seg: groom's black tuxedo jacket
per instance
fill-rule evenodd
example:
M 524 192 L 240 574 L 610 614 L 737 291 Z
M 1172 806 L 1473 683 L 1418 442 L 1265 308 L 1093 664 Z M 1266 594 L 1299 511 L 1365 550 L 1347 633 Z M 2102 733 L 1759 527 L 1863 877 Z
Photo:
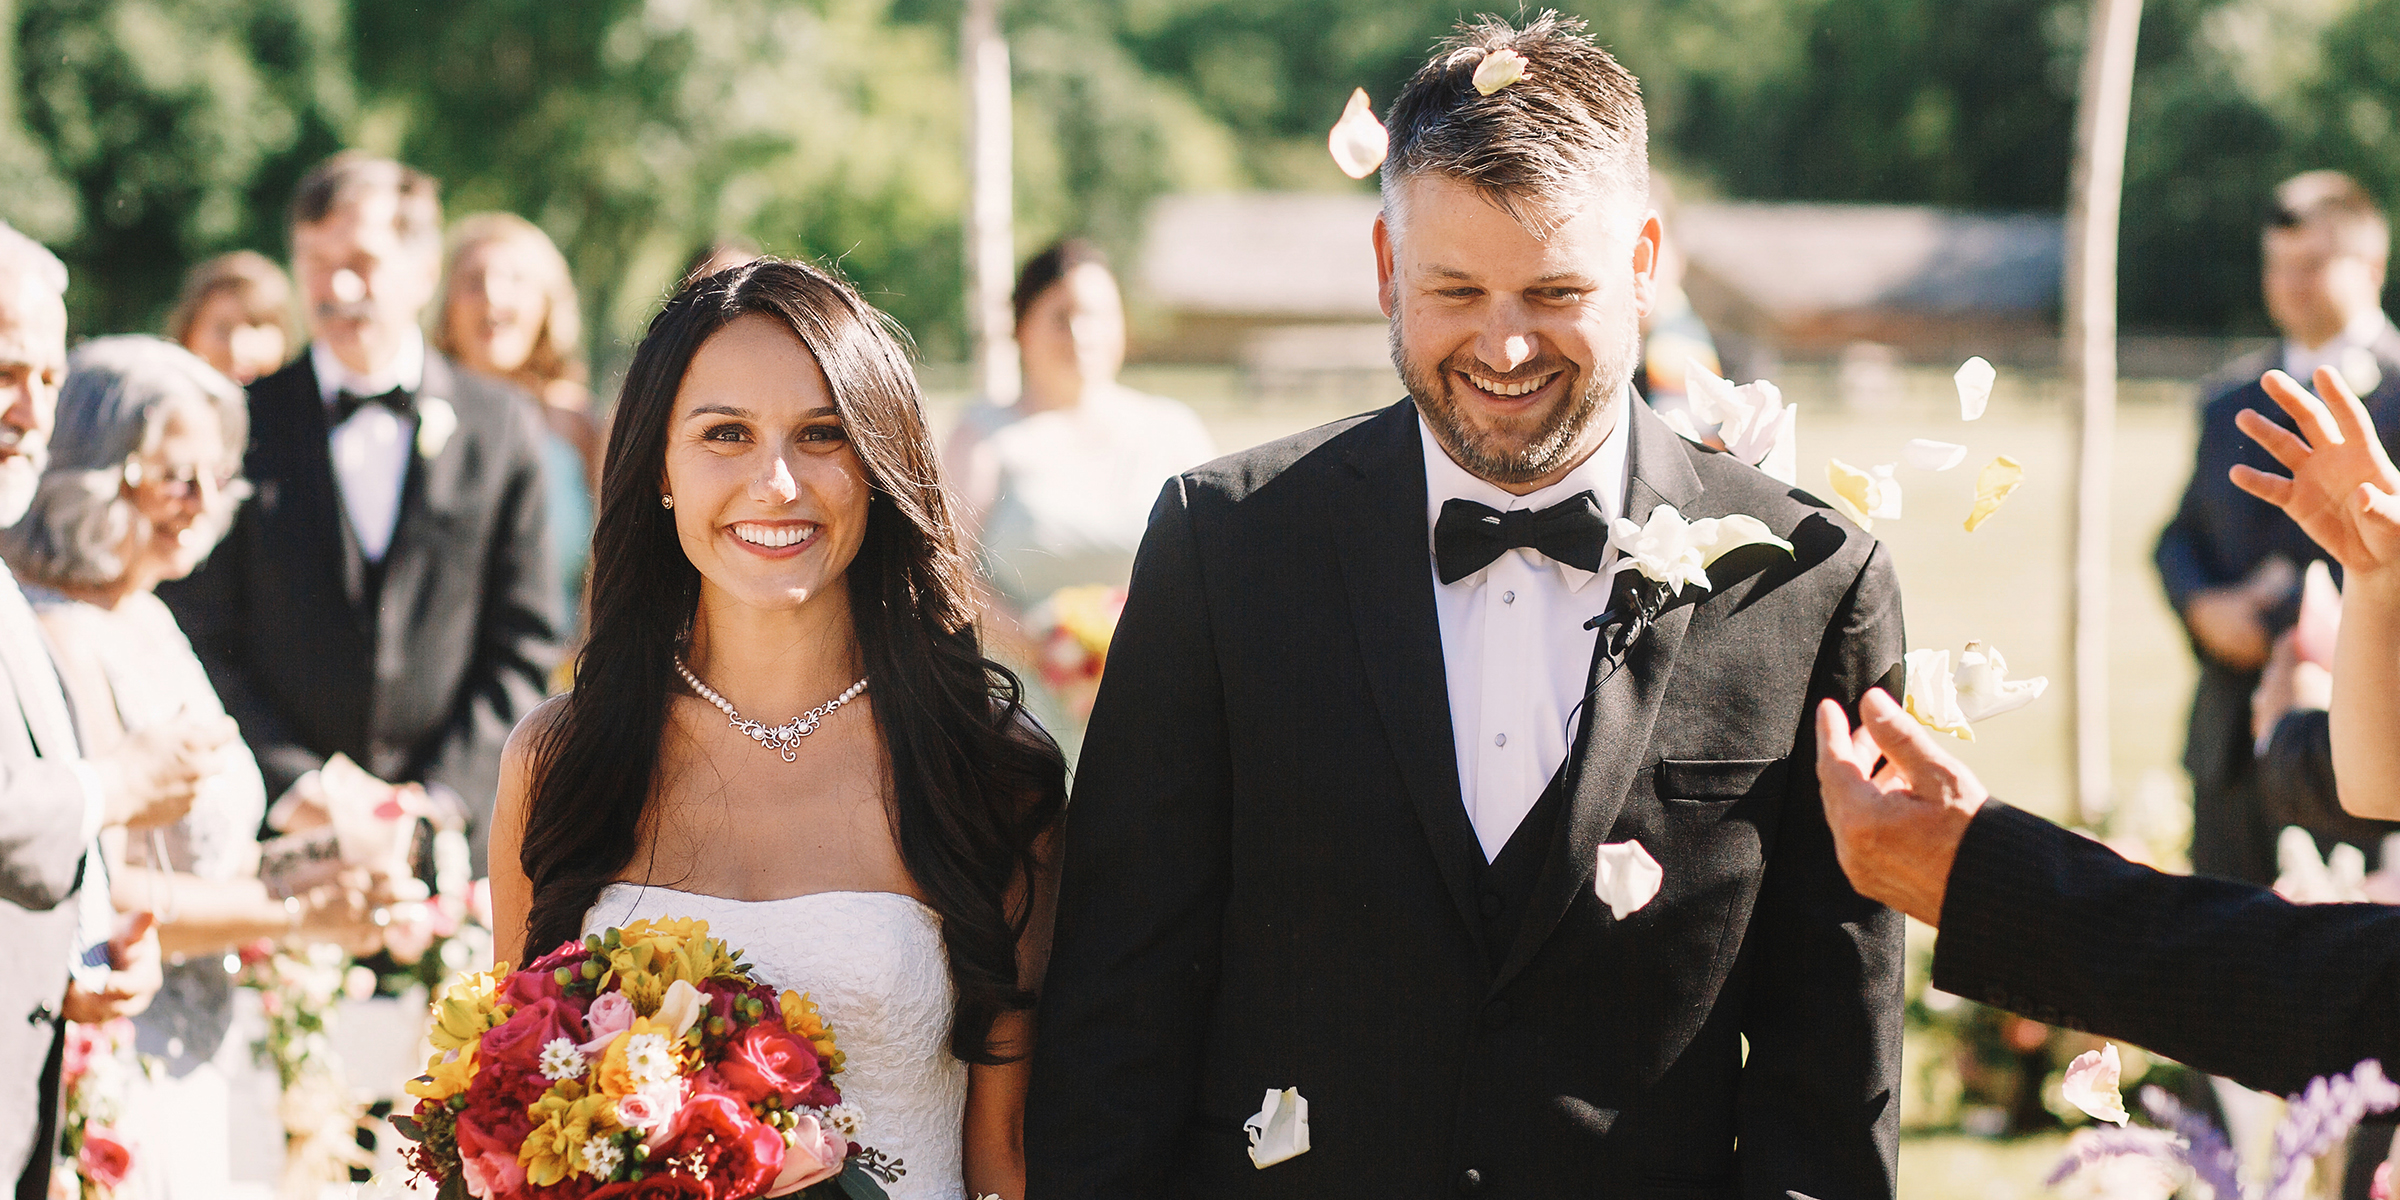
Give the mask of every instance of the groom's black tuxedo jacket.
M 1888 1197 L 1894 1188 L 1902 969 L 1900 918 L 1852 892 L 1836 863 L 1811 767 L 1812 702 L 1897 685 L 1903 643 L 1895 574 L 1879 545 L 1802 493 L 1675 436 L 1642 405 L 1633 410 L 1628 517 L 1671 503 L 1689 517 L 1753 514 L 1797 548 L 1740 550 L 1708 569 L 1715 590 L 1687 589 L 1593 686 L 1563 779 L 1566 800 L 1508 945 L 1484 946 L 1487 869 L 1460 797 L 1431 572 L 1425 474 L 1415 405 L 1406 402 L 1214 462 L 1170 482 L 1152 517 L 1085 745 L 1066 831 L 1056 944 L 1042 1000 L 1027 1136 L 1033 1198 L 1551 1196 Z M 1248 1161 L 1242 1125 L 1268 1090 L 1293 1087 L 1308 1100 L 1312 1150 L 1262 1171 Z M 1620 923 L 1593 892 L 1596 847 L 1637 838 L 1665 869 L 1657 898 Z
M 501 750 L 516 720 L 541 700 L 557 658 L 560 621 L 545 512 L 536 418 L 529 400 L 508 385 L 455 367 L 429 348 L 418 402 L 439 397 L 456 413 L 456 430 L 439 445 L 413 443 L 395 531 L 379 570 L 365 559 L 343 504 L 328 445 L 328 416 L 308 354 L 248 388 L 252 437 L 243 468 L 256 489 L 223 542 L 193 577 L 160 588 L 261 767 L 271 797 L 339 751 L 382 779 L 447 785 L 469 804 L 477 874 L 483 873 L 486 821 L 495 800 Z

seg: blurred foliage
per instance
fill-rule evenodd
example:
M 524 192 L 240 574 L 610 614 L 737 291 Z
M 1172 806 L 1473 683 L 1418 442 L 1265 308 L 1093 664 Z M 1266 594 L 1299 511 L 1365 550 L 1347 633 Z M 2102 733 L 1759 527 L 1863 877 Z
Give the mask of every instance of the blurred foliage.
M 343 144 L 396 153 L 444 178 L 451 213 L 505 207 L 536 219 L 565 246 L 590 303 L 602 361 L 618 360 L 691 248 L 718 232 L 745 232 L 775 252 L 835 261 L 916 331 L 931 358 L 958 354 L 962 97 L 955 72 L 958 0 L 88 0 L 0 0 L 14 38 L 0 56 L 16 86 L 0 90 L 0 214 L 58 246 L 77 274 L 73 319 L 84 332 L 154 326 L 189 263 L 234 246 L 281 252 L 284 198 L 306 166 Z M 2044 210 L 2063 202 L 2087 6 L 2072 0 L 1564 0 L 1646 81 L 1657 159 L 1690 197 L 1839 200 Z M 1354 85 L 1384 104 L 1471 0 L 1006 0 L 1015 72 L 1020 249 L 1075 230 L 1129 255 L 1150 199 L 1183 189 L 1352 187 L 1325 160 L 1323 132 Z M 2305 166 L 2342 165 L 2400 198 L 2400 0 L 2148 0 L 2128 171 L 2122 292 L 2129 324 L 2205 332 L 2258 330 L 2255 229 L 2271 182 Z

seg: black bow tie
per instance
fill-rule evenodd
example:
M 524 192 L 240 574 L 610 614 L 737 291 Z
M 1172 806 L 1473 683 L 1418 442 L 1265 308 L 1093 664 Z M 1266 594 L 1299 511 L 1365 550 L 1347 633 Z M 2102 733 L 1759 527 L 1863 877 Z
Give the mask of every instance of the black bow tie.
M 338 426 L 346 422 L 366 405 L 382 405 L 402 418 L 414 415 L 415 398 L 412 392 L 400 386 L 380 394 L 361 396 L 345 389 L 337 391 L 333 406 L 332 426 Z
M 1444 502 L 1433 534 L 1438 578 L 1447 585 L 1483 569 L 1511 548 L 1531 548 L 1559 563 L 1595 573 L 1600 567 L 1607 540 L 1607 526 L 1593 491 L 1584 491 L 1544 509 L 1501 512 L 1478 502 L 1455 498 Z

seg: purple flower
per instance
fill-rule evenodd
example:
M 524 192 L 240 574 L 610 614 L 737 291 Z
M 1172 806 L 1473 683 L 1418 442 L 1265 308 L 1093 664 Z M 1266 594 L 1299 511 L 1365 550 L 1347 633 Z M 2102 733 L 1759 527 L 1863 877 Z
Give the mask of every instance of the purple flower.
M 2068 1153 L 2047 1180 L 2053 1187 L 2087 1166 L 2112 1158 L 2133 1155 L 2187 1168 L 2221 1200 L 2263 1195 L 2263 1200 L 2299 1200 L 2308 1180 L 2305 1165 L 2332 1150 L 2367 1114 L 2400 1110 L 2400 1085 L 2387 1078 L 2377 1060 L 2365 1060 L 2350 1073 L 2314 1079 L 2301 1093 L 2288 1097 L 2286 1117 L 2276 1131 L 2268 1186 L 2263 1194 L 2246 1191 L 2239 1182 L 2238 1159 L 2215 1126 L 2156 1087 L 2145 1087 L 2140 1094 L 2144 1107 L 2160 1129 L 2097 1129 L 2080 1132 L 2069 1143 Z

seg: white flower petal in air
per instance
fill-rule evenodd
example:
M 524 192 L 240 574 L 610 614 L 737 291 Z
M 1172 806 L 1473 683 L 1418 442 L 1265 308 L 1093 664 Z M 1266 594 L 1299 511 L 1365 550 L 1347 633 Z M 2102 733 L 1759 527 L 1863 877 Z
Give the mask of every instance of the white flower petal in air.
M 420 457 L 430 459 L 438 457 L 458 427 L 456 412 L 449 402 L 439 397 L 427 396 L 417 402 L 418 422 L 416 441 Z
M 1487 96 L 1522 79 L 1525 75 L 1527 60 L 1515 50 L 1504 49 L 1486 55 L 1478 65 L 1472 77 L 1473 85 L 1480 94 Z
M 1827 469 L 1829 482 L 1837 508 L 1863 530 L 1872 530 L 1875 519 L 1899 519 L 1902 514 L 1902 490 L 1895 477 L 1896 464 L 1883 464 L 1862 470 L 1836 459 L 1829 459 Z
M 1652 509 L 1644 525 L 1619 516 L 1612 522 L 1610 539 L 1620 556 L 1615 570 L 1633 570 L 1675 592 L 1690 584 L 1706 589 L 1712 586 L 1704 569 L 1732 549 L 1754 544 L 1769 544 L 1791 553 L 1791 544 L 1773 535 L 1763 522 L 1743 514 L 1687 522 L 1672 505 L 1661 504 Z
M 2024 471 L 2022 464 L 2003 454 L 1980 470 L 1977 481 L 1977 493 L 1973 508 L 1965 523 L 1965 530 L 1972 532 L 1988 519 L 2023 481 Z
M 1996 379 L 1996 371 L 1988 361 L 1979 356 L 1969 358 L 1953 375 L 1960 401 L 1962 420 L 1971 421 L 1978 419 L 1984 414 Z
M 1638 840 L 1600 845 L 1597 849 L 1594 889 L 1598 898 L 1609 907 L 1614 919 L 1621 921 L 1647 905 L 1655 896 L 1663 883 L 1663 869 Z
M 1717 435 L 1729 453 L 1788 485 L 1796 483 L 1796 405 L 1785 404 L 1776 385 L 1764 379 L 1738 386 L 1716 375 L 1696 359 L 1686 359 L 1686 387 L 1693 413 L 1699 420 L 1718 425 Z
M 1911 468 L 1934 472 L 1946 471 L 1962 464 L 1967 452 L 1967 446 L 1930 439 L 1911 439 L 1904 449 L 1902 459 Z
M 2314 837 L 2299 826 L 2286 826 L 2279 836 L 2277 846 L 2278 877 L 2272 889 L 2288 901 L 2304 904 L 2353 903 L 2369 900 L 2365 888 L 2366 874 L 2363 853 L 2347 843 L 2337 843 L 2330 854 L 2320 858 Z
M 2072 1061 L 2066 1069 L 2062 1090 L 2067 1101 L 2094 1118 L 2124 1126 L 2130 1121 L 2121 1096 L 2121 1064 L 2117 1048 L 2110 1042 L 2102 1050 L 2085 1052 Z
M 1960 655 L 1954 678 L 1959 710 L 1968 722 L 1979 722 L 2026 706 L 2042 695 L 2048 686 L 2046 677 L 2009 681 L 2005 660 L 1999 651 L 1978 641 L 1970 641 Z
M 1705 444 L 1705 440 L 1695 426 L 1689 413 L 1681 409 L 1658 410 L 1657 415 L 1673 432 L 1695 444 Z
M 1388 132 L 1372 111 L 1368 95 L 1362 87 L 1354 90 L 1340 118 L 1330 131 L 1328 145 L 1337 166 L 1350 178 L 1361 179 L 1376 171 L 1388 151 Z
M 1946 649 L 1922 649 L 1908 652 L 1904 659 L 1905 685 L 1903 707 L 1917 721 L 1928 728 L 1968 741 L 1974 741 L 1973 728 L 1961 710 L 1956 683 L 1952 673 L 1950 652 Z
M 1295 1088 L 1266 1091 L 1260 1111 L 1243 1123 L 1249 1142 L 1248 1153 L 1256 1168 L 1265 1169 L 1309 1151 L 1308 1103 Z

